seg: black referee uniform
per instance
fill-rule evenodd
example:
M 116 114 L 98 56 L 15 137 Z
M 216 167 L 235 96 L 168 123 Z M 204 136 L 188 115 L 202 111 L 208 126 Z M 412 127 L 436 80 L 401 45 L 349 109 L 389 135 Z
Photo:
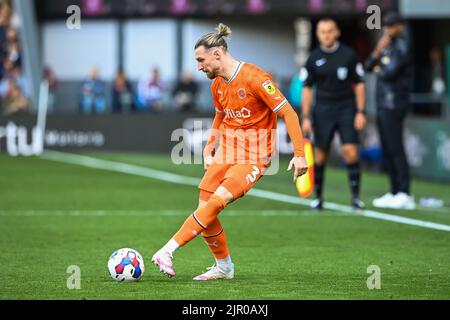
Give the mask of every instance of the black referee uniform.
M 320 46 L 312 51 L 301 73 L 304 87 L 314 87 L 316 91 L 315 96 L 315 104 L 312 110 L 312 121 L 314 128 L 314 146 L 324 150 L 329 150 L 335 131 L 339 134 L 342 144 L 359 144 L 358 133 L 354 126 L 354 120 L 357 112 L 356 99 L 354 91 L 354 85 L 363 82 L 364 68 L 358 61 L 357 56 L 353 49 L 343 44 L 338 42 L 335 51 L 324 51 Z M 347 165 L 349 173 L 349 178 L 353 199 L 359 201 L 360 175 L 359 162 Z M 317 198 L 320 202 L 318 209 L 321 209 L 322 189 L 324 177 L 324 165 L 315 165 L 315 189 Z

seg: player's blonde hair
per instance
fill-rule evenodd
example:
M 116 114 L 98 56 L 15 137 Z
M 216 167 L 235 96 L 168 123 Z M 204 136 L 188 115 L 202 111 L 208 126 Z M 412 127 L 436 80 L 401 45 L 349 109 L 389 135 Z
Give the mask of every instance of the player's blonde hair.
M 220 24 L 215 28 L 216 32 L 207 33 L 200 38 L 195 45 L 195 49 L 203 45 L 207 49 L 215 47 L 222 47 L 225 51 L 229 49 L 225 38 L 229 38 L 232 33 L 231 29 L 226 25 L 222 23 L 218 23 Z

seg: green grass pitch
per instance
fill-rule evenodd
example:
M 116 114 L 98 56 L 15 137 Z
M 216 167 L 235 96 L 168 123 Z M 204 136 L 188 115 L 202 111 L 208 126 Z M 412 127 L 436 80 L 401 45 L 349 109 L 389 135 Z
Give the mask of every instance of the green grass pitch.
M 176 278 L 169 279 L 160 274 L 150 260 L 153 253 L 162 246 L 179 227 L 196 206 L 198 195 L 197 188 L 142 177 L 35 158 L 12 158 L 0 155 L 0 250 L 1 254 L 0 299 L 450 299 L 450 232 L 441 231 L 326 210 L 316 213 L 303 206 L 247 196 L 226 208 L 220 217 L 227 232 L 230 249 L 236 269 L 236 277 L 233 281 L 195 282 L 191 279 L 214 262 L 202 239 L 198 238 L 177 252 L 175 258 Z M 115 283 L 108 275 L 106 265 L 111 252 L 122 247 L 134 247 L 144 256 L 146 267 L 143 278 L 137 283 Z M 449 185 L 413 180 L 413 191 L 416 197 L 431 196 L 443 199 L 448 207 L 437 210 L 419 208 L 414 211 L 381 211 L 390 214 L 450 225 L 450 198 Z M 198 178 L 202 176 L 202 167 L 192 165 L 174 166 L 167 155 L 107 153 L 88 153 L 89 156 L 142 166 Z M 325 200 L 348 205 L 349 195 L 346 171 L 328 167 L 326 174 Z M 257 184 L 257 188 L 297 196 L 290 174 L 286 172 L 287 162 L 283 160 L 278 175 L 265 177 Z M 387 177 L 364 172 L 362 180 L 362 197 L 371 210 L 370 201 L 387 190 Z M 367 289 L 367 267 L 377 264 L 381 271 L 381 290 Z M 81 271 L 81 290 L 67 289 L 67 267 L 78 265 Z

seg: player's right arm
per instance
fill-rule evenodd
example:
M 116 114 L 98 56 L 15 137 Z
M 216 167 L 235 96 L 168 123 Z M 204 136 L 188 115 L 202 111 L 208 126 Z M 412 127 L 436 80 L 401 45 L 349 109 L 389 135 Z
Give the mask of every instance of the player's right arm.
M 311 113 L 313 97 L 313 85 L 315 81 L 315 72 L 313 66 L 312 57 L 310 56 L 305 65 L 301 71 L 301 78 L 303 82 L 302 97 L 302 105 L 301 109 L 302 113 L 302 129 L 304 134 L 307 135 L 311 134 L 312 130 Z
M 208 140 L 203 152 L 204 162 L 204 169 L 207 170 L 211 163 L 213 158 L 214 152 L 216 148 L 217 143 L 219 142 L 220 136 L 219 128 L 222 123 L 225 116 L 225 113 L 216 111 L 211 130 Z

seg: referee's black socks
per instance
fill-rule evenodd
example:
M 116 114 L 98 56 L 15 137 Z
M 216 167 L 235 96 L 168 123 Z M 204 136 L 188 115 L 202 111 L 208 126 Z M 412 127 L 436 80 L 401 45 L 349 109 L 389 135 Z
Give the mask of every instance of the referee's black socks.
M 360 188 L 360 163 L 358 160 L 358 162 L 347 164 L 347 168 L 349 181 L 350 189 L 352 194 L 352 198 L 355 199 L 355 198 L 359 198 Z
M 317 199 L 322 200 L 323 183 L 324 179 L 324 172 L 325 166 L 323 165 L 314 164 L 314 173 L 315 187 L 315 191 Z

